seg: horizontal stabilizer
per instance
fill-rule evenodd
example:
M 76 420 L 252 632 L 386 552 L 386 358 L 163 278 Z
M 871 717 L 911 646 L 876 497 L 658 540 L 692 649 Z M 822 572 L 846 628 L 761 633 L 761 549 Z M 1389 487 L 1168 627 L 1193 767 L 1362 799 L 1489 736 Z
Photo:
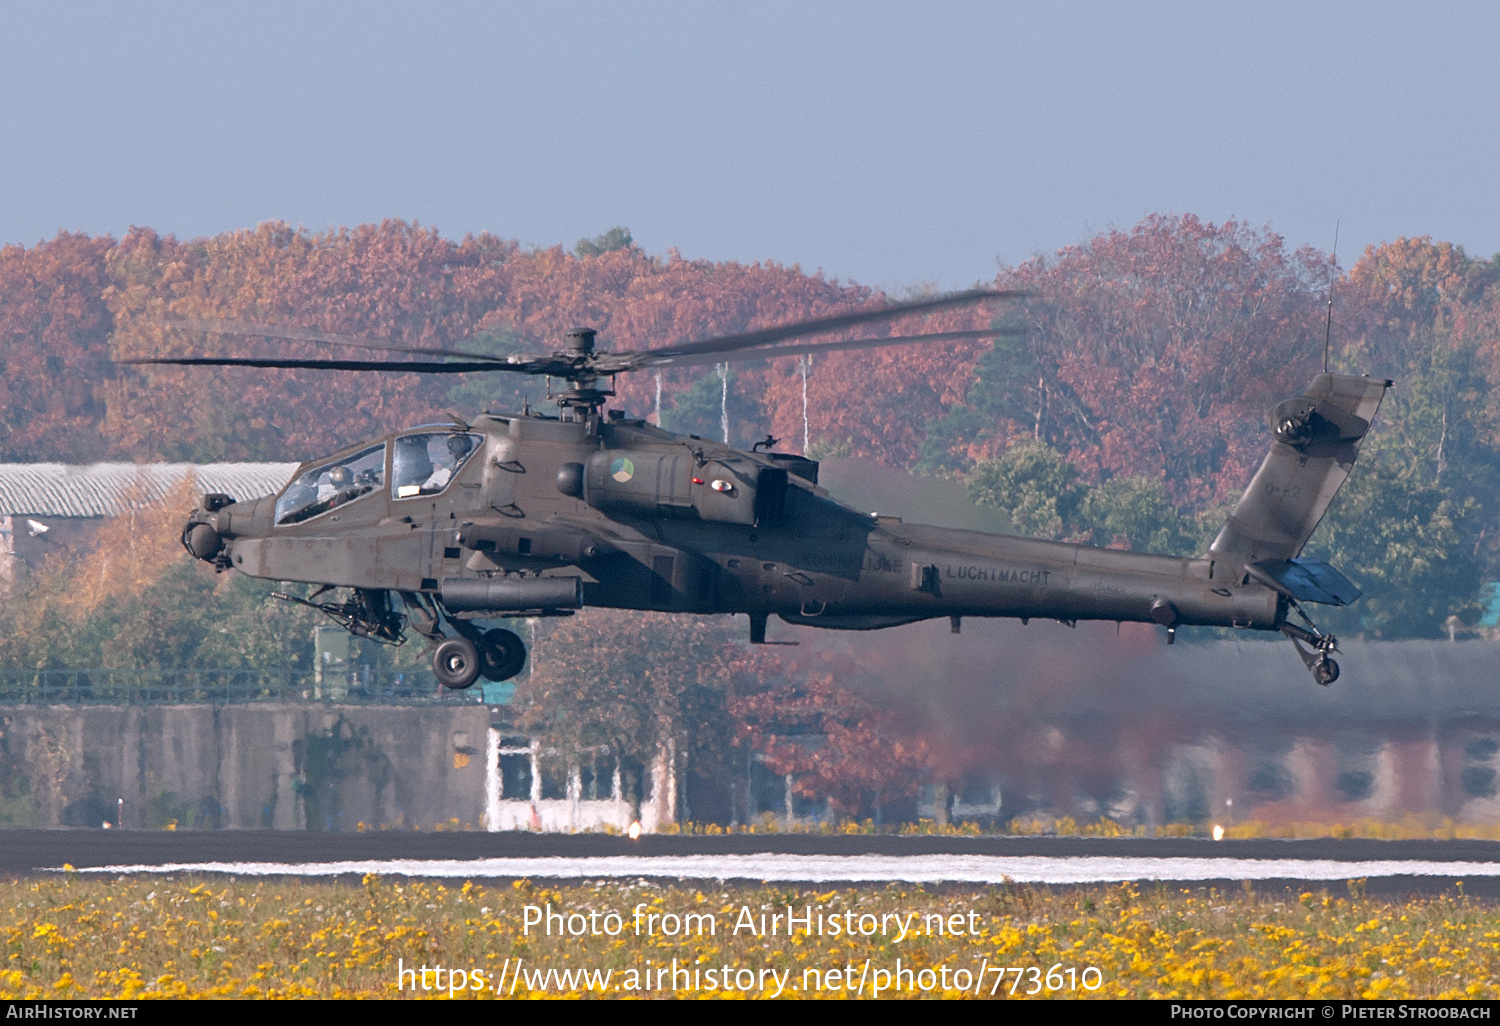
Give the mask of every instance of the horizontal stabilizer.
M 1319 560 L 1302 558 L 1287 560 L 1261 561 L 1247 567 L 1250 576 L 1260 582 L 1301 602 L 1311 602 L 1341 606 L 1350 604 L 1361 597 L 1362 592 L 1330 564 Z

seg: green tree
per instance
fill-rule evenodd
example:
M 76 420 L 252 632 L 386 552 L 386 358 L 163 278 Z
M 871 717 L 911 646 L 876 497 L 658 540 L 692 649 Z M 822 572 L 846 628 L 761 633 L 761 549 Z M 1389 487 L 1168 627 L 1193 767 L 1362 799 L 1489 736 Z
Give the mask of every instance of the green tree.
M 1013 446 L 1000 458 L 982 461 L 971 470 L 966 480 L 970 498 L 977 504 L 993 506 L 1004 511 L 1022 535 L 1057 540 L 1075 534 L 1080 526 L 1078 516 L 1088 488 L 1078 481 L 1077 469 L 1058 452 L 1041 441 L 1026 441 Z
M 1484 513 L 1497 503 L 1494 475 L 1497 453 L 1476 421 L 1483 416 L 1484 379 L 1476 368 L 1472 351 L 1452 344 L 1442 332 L 1415 360 L 1410 375 L 1389 394 L 1354 471 L 1308 547 L 1309 554 L 1331 561 L 1364 590 L 1364 598 L 1346 609 L 1321 611 L 1331 628 L 1383 637 L 1433 637 L 1441 635 L 1449 615 L 1471 624 L 1477 619 L 1483 570 Z
M 1373 445 L 1341 492 L 1334 512 L 1320 526 L 1307 550 L 1308 554 L 1331 562 L 1363 589 L 1364 598 L 1343 609 L 1320 608 L 1313 616 L 1330 629 L 1387 638 L 1439 636 L 1448 617 L 1454 615 L 1471 624 L 1477 617 L 1480 568 L 1468 530 L 1480 510 L 1476 500 L 1454 496 L 1398 457 L 1392 442 Z
M 575 246 L 574 253 L 581 259 L 628 248 L 634 243 L 629 228 L 617 226 L 592 239 L 580 239 Z
M 1003 509 L 1022 535 L 1056 540 L 1065 538 L 1101 546 L 1120 545 L 1134 551 L 1178 555 L 1202 553 L 1223 522 L 1229 503 L 1218 505 L 1197 514 L 1182 511 L 1171 502 L 1163 481 L 1140 475 L 1118 476 L 1092 488 L 1080 481 L 1079 469 L 1044 442 L 1024 441 L 1012 446 L 1001 458 L 978 462 L 967 475 L 967 489 L 974 502 Z
M 19 565 L 8 588 L 0 592 L 0 671 L 111 669 L 129 671 L 258 671 L 306 680 L 313 674 L 312 628 L 330 622 L 308 607 L 276 600 L 271 593 L 284 585 L 234 573 L 216 574 L 208 565 L 188 557 L 176 540 L 187 485 L 159 503 L 131 511 L 101 524 L 92 549 L 61 550 L 33 571 Z M 424 644 L 394 647 L 363 643 L 356 647 L 355 664 L 369 667 L 379 680 L 403 673 L 419 687 L 433 685 Z
M 461 375 L 459 382 L 448 389 L 447 398 L 451 409 L 462 416 L 471 417 L 478 412 L 519 413 L 528 402 L 535 406 L 545 400 L 545 388 L 541 380 L 529 376 L 503 372 L 480 373 Z M 507 324 L 496 324 L 485 328 L 459 347 L 463 351 L 489 356 L 502 357 L 522 354 L 528 349 L 518 332 Z
M 1135 475 L 1114 478 L 1089 491 L 1079 506 L 1078 522 L 1091 531 L 1093 544 L 1106 545 L 1122 542 L 1132 551 L 1172 555 L 1194 554 L 1202 550 L 1201 532 L 1195 519 L 1182 513 L 1169 501 L 1162 481 Z
M 72 568 L 56 562 L 35 572 L 21 574 L 0 606 L 0 666 L 6 669 L 229 670 L 312 672 L 311 633 L 318 614 L 270 598 L 276 584 L 234 574 L 220 576 L 185 555 L 160 569 L 144 586 L 105 597 L 102 601 L 80 605 L 68 594 L 77 581 Z
M 997 338 L 991 347 L 982 354 L 976 364 L 974 378 L 963 403 L 954 404 L 944 416 L 928 423 L 916 467 L 919 472 L 930 473 L 959 470 L 968 462 L 965 453 L 986 445 L 1005 441 L 995 433 L 1009 424 L 1029 427 L 1034 440 L 1049 441 L 1044 429 L 1052 424 L 1043 420 L 1050 396 L 1042 370 L 1023 335 Z M 1010 322 L 999 318 L 992 323 L 993 327 L 1007 326 Z
M 723 441 L 724 437 L 722 419 L 725 409 L 725 382 L 716 369 L 697 379 L 690 388 L 674 396 L 670 407 L 664 405 L 661 417 L 661 426 L 670 431 Z M 742 380 L 731 369 L 728 373 L 727 411 L 730 427 L 730 441 L 735 444 L 747 444 L 764 436 L 767 418 L 761 405 L 738 386 Z

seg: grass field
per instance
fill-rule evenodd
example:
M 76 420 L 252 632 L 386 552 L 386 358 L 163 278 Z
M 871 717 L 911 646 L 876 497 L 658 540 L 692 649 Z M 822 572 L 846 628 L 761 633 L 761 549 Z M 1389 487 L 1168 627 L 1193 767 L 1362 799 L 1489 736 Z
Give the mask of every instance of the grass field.
M 1467 823 L 1432 814 L 1410 814 L 1399 820 L 1364 818 L 1345 822 L 1247 821 L 1216 824 L 1211 821 L 1166 823 L 1150 830 L 1142 823 L 1129 828 L 1107 818 L 1079 823 L 1071 817 L 1019 817 L 986 828 L 975 822 L 941 826 L 928 819 L 878 828 L 872 820 L 786 825 L 767 814 L 761 822 L 728 829 L 714 824 L 669 825 L 661 832 L 711 835 L 734 833 L 908 834 L 964 836 L 1001 835 L 1021 836 L 1156 837 L 1213 837 L 1215 825 L 1222 828 L 1225 839 L 1271 839 L 1359 838 L 1383 840 L 1500 840 L 1500 823 Z M 466 829 L 455 820 L 439 829 Z
M 732 885 L 707 889 L 612 882 L 556 887 L 527 884 L 488 887 L 374 879 L 340 883 L 147 877 L 100 880 L 69 872 L 53 878 L 0 882 L 0 926 L 7 952 L 0 997 L 71 998 L 406 996 L 479 999 L 550 995 L 682 997 L 862 996 L 1079 997 L 1497 997 L 1500 989 L 1500 905 L 1458 896 L 1397 902 L 1362 897 L 1360 882 L 1302 895 L 1118 886 L 1062 890 L 1022 887 L 924 889 L 908 886 L 830 889 Z M 792 936 L 787 936 L 786 906 L 793 906 Z

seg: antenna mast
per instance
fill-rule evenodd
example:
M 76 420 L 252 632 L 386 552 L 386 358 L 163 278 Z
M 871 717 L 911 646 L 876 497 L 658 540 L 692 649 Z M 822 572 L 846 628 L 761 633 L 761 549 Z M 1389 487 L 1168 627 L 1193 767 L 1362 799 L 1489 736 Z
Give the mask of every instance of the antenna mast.
M 1331 340 L 1331 320 L 1332 316 L 1334 279 L 1330 278 L 1328 288 L 1325 333 L 1325 345 L 1323 357 L 1323 372 L 1328 373 L 1329 367 Z M 1333 261 L 1333 271 L 1336 275 L 1337 263 L 1337 249 L 1340 221 L 1336 220 L 1335 238 L 1332 255 Z

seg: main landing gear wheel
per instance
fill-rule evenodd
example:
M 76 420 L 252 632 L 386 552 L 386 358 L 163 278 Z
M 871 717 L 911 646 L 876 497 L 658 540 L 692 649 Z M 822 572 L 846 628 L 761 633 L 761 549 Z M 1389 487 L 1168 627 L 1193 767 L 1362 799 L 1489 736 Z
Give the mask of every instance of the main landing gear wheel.
M 446 638 L 436 646 L 432 659 L 432 669 L 440 684 L 446 688 L 460 690 L 470 687 L 480 674 L 481 660 L 475 645 L 464 637 Z
M 1312 673 L 1317 684 L 1327 687 L 1340 677 L 1340 667 L 1331 655 L 1339 650 L 1337 640 L 1333 635 L 1321 632 L 1293 598 L 1292 605 L 1307 624 L 1306 628 L 1290 623 L 1282 623 L 1279 630 L 1292 640 L 1293 645 L 1304 664 Z
M 497 628 L 487 632 L 482 636 L 478 649 L 481 666 L 481 674 L 490 681 L 499 682 L 512 678 L 520 672 L 525 665 L 527 654 L 524 643 L 518 635 L 507 629 Z

